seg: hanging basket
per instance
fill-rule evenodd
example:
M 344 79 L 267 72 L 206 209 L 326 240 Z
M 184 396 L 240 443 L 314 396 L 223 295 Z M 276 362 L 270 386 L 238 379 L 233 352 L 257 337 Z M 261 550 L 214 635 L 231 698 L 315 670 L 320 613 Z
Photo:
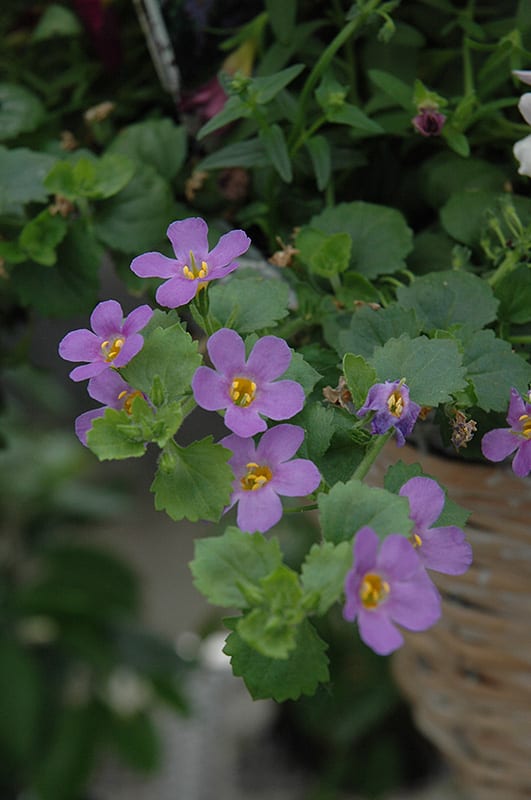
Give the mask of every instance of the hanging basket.
M 410 701 L 418 727 L 439 749 L 455 772 L 462 788 L 475 800 L 530 800 L 531 790 L 531 482 L 516 477 L 508 467 L 481 465 L 420 454 L 406 446 L 397 453 L 394 447 L 393 459 L 421 463 L 424 471 L 447 487 L 449 497 L 472 512 L 467 529 L 467 536 L 473 548 L 475 562 L 465 575 L 455 577 L 431 573 L 443 599 L 443 617 L 434 628 L 422 634 L 406 634 L 406 645 L 394 656 L 393 667 L 398 684 Z

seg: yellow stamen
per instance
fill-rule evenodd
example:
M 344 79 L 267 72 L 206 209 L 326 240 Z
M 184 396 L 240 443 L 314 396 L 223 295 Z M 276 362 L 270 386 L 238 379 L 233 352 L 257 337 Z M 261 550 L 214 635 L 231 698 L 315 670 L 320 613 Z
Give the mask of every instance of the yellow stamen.
M 365 608 L 371 609 L 376 607 L 387 598 L 390 592 L 390 587 L 388 582 L 382 579 L 380 575 L 373 573 L 367 573 L 364 577 L 360 589 L 360 598 Z
M 422 541 L 421 537 L 417 534 L 413 533 L 411 537 L 411 540 L 414 547 L 417 548 L 422 546 Z
M 198 266 L 195 257 L 192 251 L 190 251 L 190 265 L 186 265 L 182 268 L 183 276 L 189 280 L 198 280 L 196 279 L 204 280 L 208 275 L 209 270 L 206 261 L 202 260 L 199 268 Z
M 401 393 L 400 393 L 399 389 L 395 389 L 387 399 L 387 405 L 389 410 L 392 415 L 398 418 L 401 416 L 404 410 L 404 400 Z
M 259 489 L 271 480 L 273 476 L 272 472 L 269 467 L 263 465 L 261 466 L 254 462 L 249 462 L 246 466 L 248 471 L 241 479 L 240 481 L 242 489 L 249 491 L 255 491 Z
M 106 362 L 110 362 L 114 360 L 119 354 L 122 348 L 125 343 L 125 337 L 117 337 L 111 340 L 105 340 L 101 345 L 101 350 L 104 356 Z
M 255 398 L 256 390 L 257 386 L 255 382 L 249 379 L 242 377 L 237 377 L 232 381 L 230 391 L 230 397 L 234 404 L 241 407 L 246 407 L 250 405 Z
M 142 397 L 142 391 L 136 390 L 129 392 L 127 390 L 123 390 L 118 396 L 119 401 L 123 399 L 123 409 L 130 415 L 132 412 L 132 403 L 136 397 Z
M 521 433 L 526 439 L 531 439 L 531 416 L 528 414 L 524 414 L 519 417 L 519 422 L 523 423 L 522 424 L 522 428 Z

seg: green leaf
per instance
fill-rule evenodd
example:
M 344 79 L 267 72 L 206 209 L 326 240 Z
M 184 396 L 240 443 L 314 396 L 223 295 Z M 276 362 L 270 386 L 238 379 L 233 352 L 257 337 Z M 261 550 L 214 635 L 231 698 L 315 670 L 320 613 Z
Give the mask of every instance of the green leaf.
M 464 158 L 468 157 L 470 153 L 470 144 L 465 134 L 455 129 L 450 125 L 445 125 L 442 130 L 442 136 L 447 142 L 450 148 L 460 156 Z
M 79 795 L 88 778 L 94 763 L 96 741 L 101 736 L 100 717 L 94 706 L 85 705 L 72 707 L 64 707 L 54 716 L 52 733 L 48 735 L 45 745 L 45 750 L 36 768 L 35 786 L 40 800 L 68 800 Z
M 128 158 L 119 154 L 108 153 L 99 159 L 82 157 L 74 161 L 66 161 L 58 162 L 52 169 L 44 182 L 50 192 L 62 195 L 73 201 L 80 197 L 84 197 L 92 199 L 106 199 L 119 193 L 131 180 L 135 171 L 135 163 Z
M 299 456 L 315 462 L 328 450 L 335 430 L 335 416 L 334 411 L 331 407 L 323 406 L 321 402 L 307 402 L 300 413 L 289 421 L 301 426 L 305 431 L 305 438 L 299 450 Z
M 194 560 L 190 564 L 195 585 L 213 605 L 246 609 L 250 605 L 249 594 L 259 588 L 261 579 L 272 573 L 282 563 L 282 556 L 277 539 L 266 540 L 260 533 L 251 534 L 245 533 L 234 527 L 229 527 L 222 536 L 213 537 L 196 540 Z
M 83 30 L 79 19 L 74 13 L 64 6 L 52 3 L 44 11 L 32 33 L 31 38 L 32 42 L 44 41 L 57 36 L 63 36 L 68 37 L 80 34 Z
M 196 169 L 209 171 L 216 169 L 239 166 L 243 168 L 264 167 L 269 166 L 269 159 L 262 141 L 257 137 L 241 142 L 234 142 L 218 149 L 199 162 Z
M 179 322 L 168 327 L 158 327 L 144 334 L 144 344 L 142 350 L 119 372 L 130 385 L 151 397 L 153 384 L 156 377 L 163 383 L 161 387 L 167 400 L 174 400 L 190 393 L 191 380 L 197 368 L 202 363 L 202 358 L 198 351 L 198 344 L 184 329 Z
M 109 716 L 106 730 L 112 745 L 128 764 L 137 769 L 144 771 L 152 771 L 160 764 L 161 750 L 158 734 L 150 717 L 143 711 L 130 716 L 122 717 L 115 715 Z
M 31 201 L 43 203 L 47 201 L 48 193 L 44 185 L 44 179 L 49 171 L 56 161 L 56 158 L 48 154 L 35 152 L 25 148 L 17 148 L 10 150 L 0 145 L 0 215 L 22 212 L 21 206 Z
M 18 767 L 27 765 L 32 753 L 41 713 L 44 687 L 36 664 L 30 653 L 4 635 L 0 643 L 0 695 L 2 699 L 2 713 L 0 717 L 0 742 L 6 761 L 17 764 Z
M 464 389 L 466 385 L 466 371 L 462 363 L 462 357 L 455 341 L 447 340 L 431 340 L 424 336 L 411 339 L 407 336 L 403 336 L 398 339 L 391 339 L 384 346 L 377 349 L 370 360 L 374 367 L 380 382 L 404 379 L 410 390 L 411 399 L 421 405 L 434 407 L 451 400 L 451 395 Z
M 356 408 L 362 408 L 370 388 L 377 382 L 376 373 L 373 367 L 365 361 L 363 357 L 355 355 L 351 353 L 347 353 L 343 359 L 343 371 L 347 385 L 352 395 L 352 400 Z
M 452 194 L 465 190 L 470 192 L 487 191 L 491 190 L 498 193 L 502 191 L 506 177 L 505 171 L 501 167 L 486 160 L 475 158 L 464 159 L 452 153 L 446 151 L 440 153 L 424 162 L 421 168 L 421 187 L 423 195 L 432 208 L 438 209 L 445 204 Z
M 497 317 L 501 320 L 517 324 L 524 324 L 531 321 L 531 271 L 528 266 L 519 266 L 499 282 L 494 289 L 494 293 L 500 304 Z
M 304 591 L 309 594 L 313 592 L 317 593 L 319 597 L 317 611 L 318 615 L 323 615 L 342 595 L 345 576 L 352 565 L 353 558 L 351 544 L 347 541 L 343 541 L 336 545 L 328 541 L 321 544 L 314 544 L 308 554 L 302 566 L 301 580 Z
M 320 494 L 318 498 L 321 526 L 324 538 L 330 542 L 337 544 L 343 541 L 351 541 L 356 532 L 364 526 L 372 527 L 381 538 L 392 533 L 399 533 L 406 536 L 412 531 L 412 522 L 409 518 L 409 504 L 407 500 L 383 489 L 372 487 L 352 478 L 349 482 L 335 484 L 328 494 Z
M 350 265 L 352 246 L 352 240 L 348 233 L 335 233 L 327 235 L 320 231 L 311 227 L 303 227 L 296 237 L 296 244 L 300 259 L 307 264 L 311 272 L 326 277 L 330 277 L 346 271 Z
M 279 125 L 275 123 L 267 126 L 259 131 L 259 139 L 263 144 L 267 155 L 272 165 L 284 182 L 289 183 L 292 181 L 292 168 L 287 146 L 283 132 Z
M 450 235 L 458 241 L 469 246 L 478 246 L 483 232 L 486 230 L 489 213 L 500 211 L 500 207 L 507 195 L 491 191 L 462 191 L 452 195 L 440 211 L 440 219 L 443 226 Z M 511 199 L 520 219 L 527 219 L 531 214 L 531 199 L 512 194 Z
M 289 286 L 283 279 L 275 280 L 254 270 L 240 268 L 230 279 L 222 284 L 214 282 L 209 288 L 210 311 L 223 326 L 230 322 L 230 326 L 242 334 L 250 333 L 274 327 L 278 321 L 288 316 Z
M 410 86 L 398 78 L 391 74 L 381 70 L 370 69 L 368 72 L 369 77 L 373 83 L 387 95 L 395 104 L 399 105 L 409 113 L 414 114 L 415 110 L 415 106 L 413 100 L 413 86 Z
M 243 102 L 239 96 L 231 96 L 226 101 L 221 111 L 213 117 L 198 131 L 197 136 L 198 141 L 200 141 L 209 134 L 239 119 L 251 116 L 251 110 L 247 104 Z
M 462 271 L 449 270 L 428 274 L 420 277 L 407 287 L 400 287 L 397 291 L 397 297 L 401 306 L 406 309 L 414 310 L 424 330 L 429 332 L 437 329 L 446 330 L 457 324 L 464 324 L 479 329 L 495 319 L 498 303 L 489 285 L 476 275 Z
M 357 107 L 348 103 L 344 103 L 340 108 L 334 109 L 328 109 L 326 115 L 329 122 L 346 125 L 365 133 L 384 133 L 383 128 L 376 122 L 369 117 Z
M 142 162 L 152 167 L 165 179 L 171 180 L 175 178 L 183 166 L 187 152 L 187 135 L 184 126 L 175 124 L 170 118 L 163 118 L 143 121 L 126 127 L 121 130 L 108 149 L 108 153 L 117 153 Z
M 94 420 L 91 428 L 87 434 L 87 442 L 89 447 L 96 455 L 100 461 L 109 460 L 119 460 L 127 458 L 144 456 L 145 450 L 145 441 L 131 417 L 126 411 L 107 408 L 103 416 Z
M 304 359 L 301 353 L 293 351 L 292 358 L 290 365 L 286 371 L 281 377 L 285 379 L 293 380 L 299 383 L 303 388 L 306 396 L 308 396 L 322 376 Z
M 43 121 L 45 108 L 37 96 L 24 87 L 8 83 L 0 83 L 0 140 L 6 140 L 16 137 L 21 133 L 34 130 Z
M 401 213 L 394 209 L 365 202 L 340 203 L 310 219 L 309 227 L 327 234 L 349 234 L 352 240 L 352 249 L 350 261 L 350 268 L 371 279 L 383 274 L 388 274 L 405 268 L 405 258 L 412 248 L 412 233 Z
M 275 96 L 298 76 L 305 68 L 304 64 L 295 64 L 272 75 L 256 78 L 252 82 L 252 87 L 250 91 L 253 95 L 254 101 L 259 104 L 265 104 L 271 101 Z
M 309 153 L 316 179 L 318 188 L 321 192 L 326 188 L 330 180 L 332 164 L 330 145 L 327 138 L 321 135 L 315 135 L 305 141 L 305 145 Z
M 36 310 L 48 317 L 59 316 L 71 316 L 77 313 L 89 313 L 98 301 L 100 284 L 98 275 L 103 255 L 102 248 L 82 219 L 77 219 L 69 224 L 68 231 L 57 251 L 57 264 L 52 270 L 43 268 L 33 263 L 21 264 L 12 272 L 11 281 L 23 305 Z
M 265 4 L 269 22 L 275 35 L 275 39 L 282 44 L 289 45 L 296 30 L 295 24 L 297 4 L 295 0 L 266 0 Z
M 302 604 L 303 593 L 297 573 L 282 563 L 269 575 L 262 579 L 260 583 L 264 596 L 259 604 L 239 620 L 236 631 L 246 643 L 261 654 L 274 659 L 286 659 L 295 647 L 299 624 L 306 618 L 306 611 Z
M 159 244 L 163 233 L 170 222 L 178 216 L 179 210 L 176 206 L 168 184 L 152 167 L 142 165 L 137 168 L 131 181 L 118 194 L 98 204 L 94 216 L 94 223 L 96 234 L 106 244 L 122 252 L 136 254 L 156 248 Z
M 332 486 L 339 481 L 348 481 L 365 454 L 365 446 L 360 446 L 354 435 L 352 419 L 339 409 L 331 409 L 335 416 L 335 429 L 328 449 L 321 458 L 316 459 L 316 464 L 328 485 Z
M 68 226 L 66 220 L 59 215 L 51 215 L 49 209 L 45 209 L 23 227 L 19 239 L 19 244 L 26 253 L 28 257 L 40 264 L 50 266 L 56 263 L 57 259 L 56 251 L 57 247 L 67 234 Z
M 373 309 L 369 306 L 362 306 L 352 315 L 349 328 L 338 333 L 337 351 L 341 356 L 349 352 L 359 355 L 367 359 L 371 358 L 376 347 L 383 345 L 390 339 L 396 338 L 405 333 L 412 338 L 420 334 L 420 326 L 415 314 L 411 311 L 407 311 L 395 304 L 385 308 Z
M 193 443 L 187 447 L 182 447 L 175 444 L 165 450 L 151 488 L 155 495 L 155 509 L 165 511 L 174 521 L 186 518 L 193 522 L 199 520 L 218 521 L 229 502 L 232 491 L 233 473 L 227 462 L 232 455 L 230 451 L 213 442 L 212 435 Z
M 320 683 L 329 681 L 328 662 L 326 654 L 327 645 L 320 639 L 311 623 L 304 619 L 298 630 L 294 648 L 286 659 L 272 659 L 259 653 L 248 645 L 237 632 L 233 632 L 228 637 L 224 651 L 230 657 L 234 675 L 242 677 L 253 699 L 262 699 L 271 698 L 279 702 L 298 699 L 302 695 L 313 695 Z
M 472 381 L 477 397 L 477 405 L 485 411 L 505 411 L 508 405 L 510 388 L 515 387 L 522 394 L 526 393 L 531 379 L 531 365 L 513 351 L 509 343 L 496 337 L 492 330 L 463 332 L 464 354 L 463 358 L 468 377 Z

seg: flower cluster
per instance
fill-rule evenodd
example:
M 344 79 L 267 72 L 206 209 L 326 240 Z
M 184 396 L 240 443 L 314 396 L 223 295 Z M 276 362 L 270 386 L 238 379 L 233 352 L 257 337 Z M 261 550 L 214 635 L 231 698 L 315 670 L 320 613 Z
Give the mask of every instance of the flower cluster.
M 227 511 L 238 502 L 238 524 L 242 530 L 264 532 L 277 523 L 283 513 L 279 496 L 305 496 L 315 491 L 322 479 L 317 468 L 310 460 L 293 458 L 304 438 L 304 429 L 294 425 L 281 425 L 268 431 L 265 419 L 279 421 L 291 418 L 304 407 L 305 395 L 302 386 L 294 380 L 280 379 L 290 365 L 292 353 L 285 340 L 275 336 L 263 336 L 256 341 L 248 357 L 243 339 L 233 329 L 221 328 L 210 336 L 207 342 L 207 352 L 213 367 L 199 366 L 190 382 L 195 402 L 206 410 L 225 412 L 224 420 L 232 435 L 225 437 L 220 444 L 234 453 L 229 461 L 235 476 L 232 498 Z M 149 401 L 145 394 L 127 383 L 117 370 L 127 365 L 142 349 L 145 340 L 139 333 L 151 319 L 154 311 L 147 305 L 137 308 L 124 319 L 121 305 L 113 299 L 98 303 L 91 316 L 92 331 L 85 329 L 69 332 L 59 344 L 59 353 L 65 360 L 89 362 L 72 370 L 70 377 L 77 381 L 89 378 L 88 394 L 103 405 L 79 416 L 75 423 L 76 435 L 87 446 L 87 435 L 94 421 L 104 415 L 107 409 L 124 410 L 130 415 L 135 397 Z M 223 235 L 213 249 L 209 251 L 207 223 L 201 218 L 190 218 L 171 223 L 166 232 L 175 252 L 174 260 L 156 252 L 149 252 L 132 259 L 131 270 L 140 277 L 158 277 L 164 280 L 155 293 L 160 305 L 174 309 L 191 301 L 206 284 L 215 279 L 226 277 L 239 266 L 234 259 L 246 252 L 251 240 L 241 229 Z M 252 436 L 266 431 L 256 449 Z

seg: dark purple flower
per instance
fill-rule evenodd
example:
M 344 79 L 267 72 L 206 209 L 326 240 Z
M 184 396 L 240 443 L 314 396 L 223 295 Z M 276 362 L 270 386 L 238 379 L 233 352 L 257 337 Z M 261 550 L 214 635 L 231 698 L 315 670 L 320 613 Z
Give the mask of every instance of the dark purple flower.
M 433 108 L 426 107 L 424 108 L 420 108 L 418 113 L 411 121 L 417 132 L 426 137 L 435 136 L 439 136 L 446 120 L 446 116 Z
M 148 305 L 139 306 L 124 319 L 121 306 L 116 300 L 108 300 L 98 304 L 92 313 L 90 320 L 92 330 L 80 329 L 68 333 L 59 344 L 59 353 L 62 358 L 69 361 L 82 361 L 90 363 L 74 368 L 70 373 L 70 378 L 75 381 L 91 378 L 112 367 L 123 367 L 142 349 L 144 340 L 138 332 L 145 327 L 151 318 L 153 311 Z
M 412 431 L 420 411 L 420 406 L 410 400 L 408 387 L 403 380 L 375 384 L 369 391 L 363 407 L 356 414 L 360 417 L 371 411 L 376 411 L 375 415 L 371 422 L 371 433 L 376 434 L 383 434 L 394 426 L 396 430 L 397 443 L 400 447 L 405 443 L 405 439 Z
M 234 230 L 222 236 L 216 246 L 210 252 L 207 238 L 208 226 L 204 220 L 196 217 L 174 222 L 168 226 L 167 235 L 173 247 L 175 258 L 170 258 L 158 252 L 148 252 L 133 259 L 131 269 L 136 275 L 146 278 L 159 277 L 167 280 L 157 289 L 156 296 L 157 302 L 162 306 L 173 308 L 186 304 L 194 298 L 200 285 L 214 279 L 222 278 L 236 269 L 238 265 L 233 259 L 245 253 L 252 242 L 243 230 Z
M 379 538 L 370 527 L 362 527 L 354 538 L 354 565 L 345 578 L 346 601 L 343 610 L 343 616 L 349 622 L 357 619 L 361 639 L 379 655 L 388 655 L 403 644 L 403 636 L 396 627 L 395 623 L 413 631 L 422 631 L 433 625 L 439 618 L 441 613 L 440 596 L 423 567 L 412 544 L 404 537 L 398 534 L 391 534 L 382 543 L 378 553 Z
M 435 480 L 425 477 L 414 477 L 406 482 L 400 489 L 399 494 L 408 498 L 410 509 L 409 515 L 413 522 L 412 543 L 424 567 L 452 575 L 464 574 L 472 562 L 472 548 L 466 540 L 463 530 L 455 526 L 431 527 L 441 514 L 445 503 L 445 493 Z
M 75 419 L 75 432 L 82 444 L 87 446 L 87 433 L 91 428 L 94 420 L 104 415 L 108 407 L 118 410 L 124 409 L 130 414 L 132 401 L 137 397 L 144 397 L 143 393 L 133 388 L 123 379 L 119 373 L 113 370 L 107 370 L 90 379 L 87 389 L 89 396 L 104 405 L 99 408 L 85 412 Z
M 267 426 L 261 415 L 274 420 L 283 420 L 292 417 L 303 408 L 305 397 L 301 385 L 292 380 L 276 380 L 288 369 L 292 356 L 290 348 L 283 339 L 269 335 L 258 339 L 246 361 L 244 342 L 234 330 L 222 328 L 210 337 L 207 344 L 208 354 L 216 370 L 203 366 L 197 369 L 191 382 L 195 399 L 199 406 L 210 411 L 226 409 L 225 425 L 240 437 L 248 437 L 265 430 Z
M 226 511 L 238 502 L 237 521 L 238 527 L 244 532 L 265 532 L 279 521 L 282 515 L 282 504 L 279 496 L 300 497 L 308 495 L 319 486 L 321 477 L 317 468 L 310 460 L 293 457 L 302 443 L 304 436 L 303 428 L 290 424 L 281 424 L 265 432 L 256 448 L 252 438 L 244 438 L 231 434 L 220 441 L 221 445 L 232 451 L 233 455 L 228 462 L 232 468 L 235 477 L 230 505 Z
M 492 430 L 484 435 L 481 444 L 482 453 L 489 461 L 500 462 L 516 450 L 516 454 L 512 463 L 512 468 L 515 474 L 520 477 L 526 477 L 531 470 L 531 403 L 524 401 L 516 389 L 512 387 L 507 418 L 510 428 L 501 428 Z

